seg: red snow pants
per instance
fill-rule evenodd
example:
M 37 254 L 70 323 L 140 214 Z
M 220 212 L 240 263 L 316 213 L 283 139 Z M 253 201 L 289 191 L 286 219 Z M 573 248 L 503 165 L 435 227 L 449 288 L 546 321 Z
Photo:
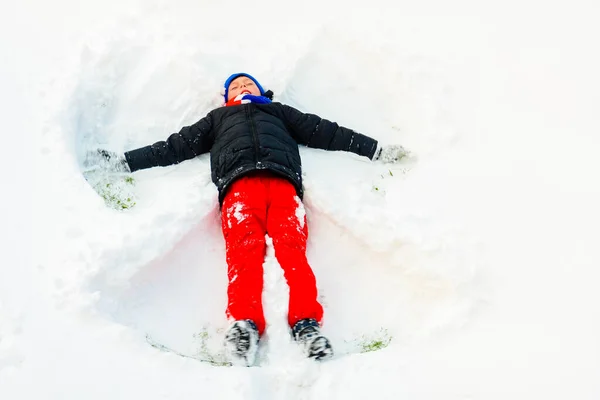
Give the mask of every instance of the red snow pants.
M 313 318 L 320 322 L 324 311 L 317 300 L 316 279 L 306 257 L 306 246 L 308 231 L 303 206 L 293 185 L 287 180 L 267 172 L 259 172 L 236 180 L 229 189 L 222 206 L 222 228 L 226 246 L 226 254 L 228 269 L 228 299 L 227 316 L 235 320 L 250 319 L 255 322 L 261 335 L 266 327 L 262 304 L 263 278 L 263 265 L 266 252 L 266 233 L 272 238 L 276 259 L 282 268 L 289 287 L 289 300 L 288 323 L 292 326 L 298 321 L 305 318 Z

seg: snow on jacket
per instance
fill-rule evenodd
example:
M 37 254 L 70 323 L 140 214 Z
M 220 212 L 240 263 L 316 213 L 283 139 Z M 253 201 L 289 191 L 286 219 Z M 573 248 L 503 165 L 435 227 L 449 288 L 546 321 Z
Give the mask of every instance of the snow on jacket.
M 215 109 L 193 125 L 184 127 L 177 133 L 170 135 L 166 141 L 160 141 L 148 146 L 126 152 L 125 156 L 132 172 L 150 167 L 174 165 L 210 151 L 212 179 L 219 191 L 219 202 L 222 203 L 228 187 L 236 179 L 252 171 L 267 170 L 287 178 L 293 183 L 300 198 L 303 196 L 301 160 L 297 144 L 319 149 L 348 151 L 372 159 L 377 148 L 376 140 L 313 114 L 303 113 L 292 107 L 276 102 L 268 104 L 257 104 L 253 103 Z

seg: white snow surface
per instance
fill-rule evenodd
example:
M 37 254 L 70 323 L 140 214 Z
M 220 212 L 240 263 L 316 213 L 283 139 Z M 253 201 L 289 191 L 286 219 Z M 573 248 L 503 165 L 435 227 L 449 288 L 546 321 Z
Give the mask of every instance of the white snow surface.
M 0 106 L 5 147 L 2 158 L 3 261 L 0 270 L 0 399 L 507 399 L 600 399 L 600 157 L 600 54 L 597 50 L 599 4 L 592 1 L 422 2 L 262 1 L 27 1 L 3 3 L 0 19 Z M 219 367 L 150 347 L 147 337 L 185 355 L 208 354 L 219 360 L 226 319 L 226 264 L 216 189 L 211 180 L 208 154 L 177 165 L 134 172 L 136 206 L 121 212 L 107 206 L 82 175 L 81 162 L 84 151 L 98 147 L 120 152 L 160 141 L 219 105 L 221 84 L 231 72 L 250 72 L 282 102 L 335 121 L 387 143 L 404 145 L 414 157 L 392 166 L 345 153 L 302 148 L 305 190 L 304 201 L 309 230 L 308 258 L 314 270 L 325 311 L 323 331 L 332 341 L 337 357 L 321 365 L 304 359 L 286 327 L 287 287 L 270 245 L 265 262 L 265 312 L 268 324 L 256 367 Z M 361 354 L 360 343 L 391 336 L 388 348 Z

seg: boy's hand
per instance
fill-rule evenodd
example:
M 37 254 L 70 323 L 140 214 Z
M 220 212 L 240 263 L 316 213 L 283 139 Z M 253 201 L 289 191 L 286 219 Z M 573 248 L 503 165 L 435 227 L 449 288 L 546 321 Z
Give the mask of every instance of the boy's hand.
M 404 147 L 400 145 L 393 145 L 385 145 L 381 147 L 375 155 L 374 160 L 381 161 L 385 163 L 396 163 L 411 154 Z
M 83 164 L 84 168 L 88 171 L 93 169 L 100 168 L 107 172 L 116 173 L 130 173 L 131 171 L 125 157 L 116 153 L 102 149 L 98 149 L 87 152 Z

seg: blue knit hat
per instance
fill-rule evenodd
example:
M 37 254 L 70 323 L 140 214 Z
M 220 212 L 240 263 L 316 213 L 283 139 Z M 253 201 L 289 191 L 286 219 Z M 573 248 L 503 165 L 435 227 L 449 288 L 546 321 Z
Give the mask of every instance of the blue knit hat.
M 224 95 L 224 99 L 226 103 L 228 99 L 228 90 L 229 86 L 233 80 L 241 76 L 243 76 L 247 77 L 253 81 L 257 86 L 260 91 L 261 95 L 265 95 L 265 91 L 258 81 L 252 76 L 250 74 L 244 73 L 234 73 L 225 81 L 224 88 L 225 88 Z

